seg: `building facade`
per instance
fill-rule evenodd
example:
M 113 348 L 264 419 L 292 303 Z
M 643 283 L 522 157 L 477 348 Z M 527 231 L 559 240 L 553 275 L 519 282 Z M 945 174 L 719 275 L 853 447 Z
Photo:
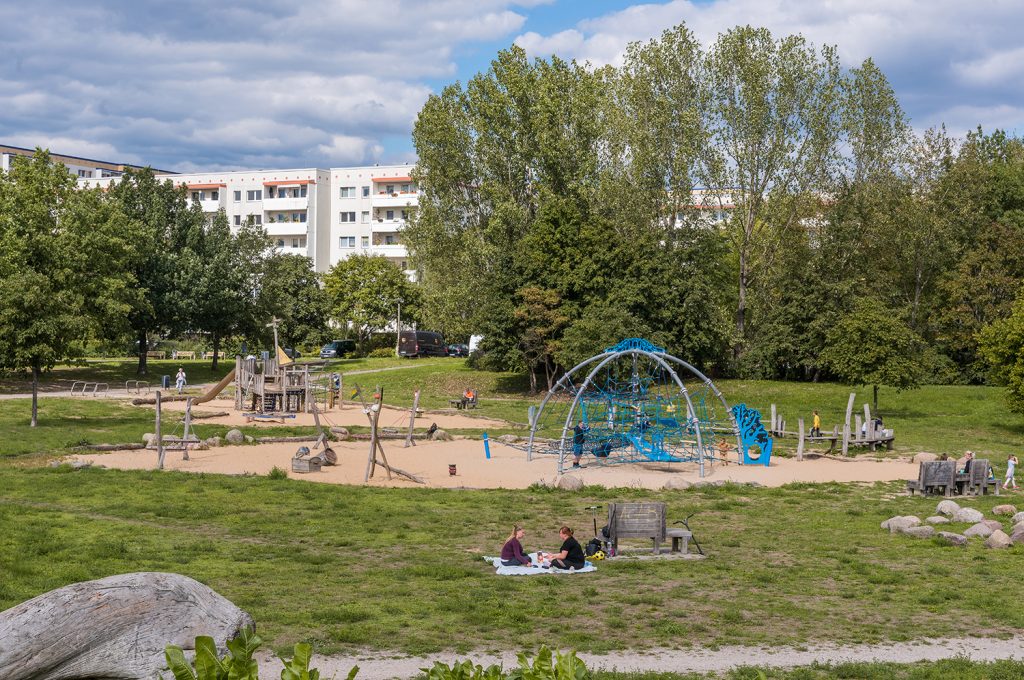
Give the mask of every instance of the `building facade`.
M 139 168 L 140 166 L 51 153 L 51 160 L 56 163 L 62 163 L 67 167 L 71 175 L 80 179 L 86 178 L 99 179 L 120 176 L 127 168 Z M 30 157 L 35 153 L 35 149 L 30 149 L 8 145 L 0 144 L 0 172 L 8 172 L 15 157 L 21 156 Z M 156 170 L 160 174 L 175 174 L 169 171 Z
M 262 225 L 281 253 L 306 255 L 313 261 L 317 271 L 325 272 L 338 262 L 355 254 L 384 256 L 413 277 L 401 232 L 418 205 L 419 193 L 410 176 L 411 165 L 393 165 L 322 169 L 318 168 L 173 174 L 164 177 L 177 186 L 185 186 L 191 200 L 196 201 L 210 218 L 222 209 L 233 229 L 247 222 Z M 84 177 L 78 181 L 81 187 L 105 187 L 118 180 L 116 176 L 98 178 Z

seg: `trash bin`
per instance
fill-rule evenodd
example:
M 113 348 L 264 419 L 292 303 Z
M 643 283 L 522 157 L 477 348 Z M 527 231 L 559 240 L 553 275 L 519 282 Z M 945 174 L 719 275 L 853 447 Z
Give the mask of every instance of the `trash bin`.
M 161 380 L 161 384 L 163 389 L 169 389 L 171 385 L 171 379 L 169 375 L 163 375 Z

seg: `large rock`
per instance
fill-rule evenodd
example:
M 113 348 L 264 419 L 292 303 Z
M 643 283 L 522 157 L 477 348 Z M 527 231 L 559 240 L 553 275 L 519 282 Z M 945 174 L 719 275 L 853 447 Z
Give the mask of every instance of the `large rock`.
M 887 529 L 892 533 L 897 533 L 905 529 L 921 525 L 921 520 L 915 516 L 895 516 L 881 523 L 881 529 Z
M 932 525 L 948 524 L 951 521 L 946 517 L 940 515 L 936 516 L 931 516 L 926 518 L 925 522 Z
M 995 520 L 987 519 L 980 522 L 993 530 L 993 531 L 998 530 L 1002 530 L 1003 526 L 1001 522 Z
M 142 435 L 142 442 L 147 446 L 155 446 L 156 442 L 156 437 L 155 433 L 151 433 L 147 432 Z
M 41 595 L 0 613 L 0 666 L 4 680 L 57 680 L 81 678 L 153 679 L 166 666 L 164 652 L 166 645 L 176 645 L 186 650 L 193 649 L 195 636 L 210 635 L 221 646 L 243 628 L 255 626 L 251 616 L 206 586 L 186 576 L 169 573 L 142 572 L 114 576 L 67 586 Z
M 508 444 L 513 444 L 519 442 L 519 437 L 515 435 L 511 434 L 506 434 L 498 437 L 497 440 L 503 443 Z
M 967 537 L 957 533 L 942 531 L 936 533 L 936 538 L 951 545 L 958 546 L 966 546 L 968 542 Z
M 209 447 L 218 447 L 222 445 L 222 438 L 218 436 L 214 436 L 206 439 L 205 442 Z
M 689 489 L 692 485 L 692 483 L 684 479 L 680 479 L 673 477 L 664 482 L 663 489 L 670 490 L 682 490 Z
M 1012 546 L 1011 539 L 1007 534 L 1000 530 L 996 530 L 985 540 L 985 546 L 992 549 L 1007 548 Z
M 225 438 L 228 443 L 234 445 L 239 445 L 245 442 L 245 436 L 240 430 L 236 429 L 231 429 L 226 433 Z
M 913 463 L 929 462 L 937 460 L 939 458 L 936 454 L 928 452 L 920 452 L 915 455 L 912 459 Z
M 580 478 L 570 475 L 562 475 L 557 482 L 557 487 L 564 490 L 575 491 L 581 490 L 583 487 L 583 482 Z
M 976 509 L 967 507 L 963 507 L 955 512 L 952 517 L 952 521 L 958 523 L 969 523 L 974 524 L 983 521 L 984 517 L 983 513 Z
M 937 514 L 944 515 L 951 517 L 959 510 L 962 508 L 954 501 L 950 500 L 944 500 L 939 502 L 936 510 Z
M 1012 505 L 1006 504 L 1002 504 L 994 507 L 992 511 L 994 515 L 1001 516 L 1010 515 L 1014 515 L 1017 513 L 1017 509 Z
M 1024 531 L 1024 521 L 1022 521 L 1012 525 L 1011 529 L 1009 533 L 1012 535 L 1016 533 Z
M 900 533 L 917 538 L 930 538 L 936 533 L 934 527 L 930 526 L 914 526 L 912 527 L 908 527 L 900 530 Z
M 444 430 L 439 428 L 430 436 L 431 439 L 437 441 L 452 441 L 452 436 Z
M 964 535 L 968 537 L 979 537 L 986 538 L 992 535 L 995 530 L 985 523 L 977 523 L 963 532 Z
M 1024 530 L 1019 531 L 1015 531 L 1010 534 L 1010 539 L 1013 544 L 1024 545 Z
M 1011 520 L 1011 524 L 1015 525 L 1024 522 L 1024 512 L 1018 512 L 1013 516 Z

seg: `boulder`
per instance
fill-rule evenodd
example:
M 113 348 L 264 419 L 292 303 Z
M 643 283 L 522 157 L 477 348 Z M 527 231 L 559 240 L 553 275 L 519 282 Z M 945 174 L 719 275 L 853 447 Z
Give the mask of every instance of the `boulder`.
M 452 441 L 452 436 L 444 430 L 439 428 L 431 435 L 431 439 L 437 441 Z
M 947 524 L 951 521 L 946 517 L 939 515 L 937 516 L 931 516 L 926 518 L 925 522 L 932 525 Z
M 506 434 L 498 437 L 497 440 L 502 443 L 509 444 L 517 443 L 519 439 L 516 435 L 510 434 Z
M 897 533 L 905 529 L 921 525 L 921 520 L 915 516 L 895 516 L 881 523 L 881 529 L 887 529 L 892 533 Z
M 80 460 L 74 460 L 70 462 L 72 469 L 83 469 L 91 467 L 92 463 L 88 461 Z
M 218 447 L 222 445 L 222 438 L 218 436 L 214 436 L 206 439 L 205 442 L 209 447 Z
M 245 437 L 241 431 L 237 429 L 231 429 L 226 433 L 225 438 L 228 443 L 233 445 L 237 445 L 241 444 L 245 441 Z
M 994 515 L 1001 516 L 1009 515 L 1013 515 L 1017 514 L 1017 509 L 1012 505 L 1006 504 L 1002 504 L 994 507 L 992 511 Z
M 959 504 L 951 500 L 944 500 L 939 502 L 936 511 L 937 514 L 952 517 L 960 508 Z
M 1024 532 L 1024 521 L 1022 521 L 1012 525 L 1011 529 L 1009 533 L 1012 535 L 1019 532 Z
M 1013 516 L 1011 520 L 1011 524 L 1015 525 L 1024 522 L 1024 512 L 1018 512 Z
M 243 628 L 252 628 L 254 624 L 251 616 L 206 586 L 188 577 L 171 573 L 140 572 L 120 575 L 74 584 L 48 592 L 0 613 L 0 664 L 6 680 L 74 678 L 155 678 L 166 665 L 164 651 L 167 645 L 176 645 L 192 651 L 196 635 L 211 635 L 220 646 Z
M 746 485 L 753 488 L 764 488 L 764 484 L 761 483 L 756 481 L 750 481 L 746 483 Z
M 952 517 L 952 521 L 958 523 L 969 523 L 974 524 L 983 521 L 984 517 L 983 513 L 974 508 L 964 507 L 955 512 Z
M 913 463 L 929 462 L 937 460 L 939 458 L 936 454 L 928 452 L 920 452 L 915 455 L 912 459 Z
M 969 540 L 963 535 L 951 532 L 940 531 L 936 533 L 936 538 L 951 545 L 958 546 L 966 546 Z
M 930 538 L 936 533 L 934 527 L 930 526 L 914 526 L 912 527 L 908 527 L 900 530 L 900 533 L 917 538 Z
M 986 525 L 994 531 L 997 530 L 1002 530 L 1003 526 L 1001 522 L 994 520 L 988 519 L 981 522 L 981 523 Z
M 1007 548 L 1012 545 L 1011 538 L 1007 534 L 1000 530 L 996 530 L 985 540 L 985 546 L 992 549 Z
M 156 437 L 155 433 L 151 433 L 147 432 L 142 435 L 142 442 L 147 446 L 154 446 L 156 442 Z
M 986 524 L 982 523 L 977 523 L 963 532 L 964 535 L 968 537 L 979 537 L 986 538 L 992 535 L 996 531 Z
M 570 475 L 562 475 L 558 480 L 556 486 L 561 489 L 572 491 L 580 491 L 583 487 L 583 482 L 580 478 Z
M 1011 533 L 1010 538 L 1012 544 L 1019 545 L 1024 545 L 1024 530 Z
M 663 489 L 670 490 L 683 490 L 688 489 L 692 486 L 691 482 L 684 479 L 673 478 L 666 481 L 663 486 Z

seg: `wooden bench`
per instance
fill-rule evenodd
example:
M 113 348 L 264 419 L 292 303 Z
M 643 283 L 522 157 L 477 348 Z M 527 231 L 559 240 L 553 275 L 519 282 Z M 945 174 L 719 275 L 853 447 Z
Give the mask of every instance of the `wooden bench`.
M 919 492 L 924 496 L 932 494 L 938 494 L 941 488 L 942 494 L 948 497 L 952 495 L 957 488 L 956 461 L 952 460 L 945 461 L 925 461 L 920 463 L 918 479 L 907 482 L 907 489 L 913 495 L 915 491 Z
M 215 354 L 214 352 L 210 351 L 208 352 L 203 352 L 202 357 L 205 360 L 213 359 Z M 223 352 L 216 353 L 218 359 L 225 359 L 225 352 L 221 351 Z
M 176 360 L 179 359 L 186 359 L 195 360 L 195 351 L 183 351 L 175 350 L 172 354 L 172 358 Z
M 999 497 L 1001 482 L 990 475 L 991 469 L 989 460 L 985 459 L 975 459 L 972 463 L 969 472 L 965 475 L 964 490 L 964 494 L 969 495 L 983 495 L 988 492 L 988 486 L 994 487 L 994 494 Z
M 658 502 L 636 502 L 632 503 L 609 503 L 608 524 L 609 540 L 615 553 L 618 554 L 618 540 L 625 538 L 648 538 L 652 540 L 655 554 L 660 554 L 662 543 L 667 539 L 666 524 L 666 504 Z
M 478 404 L 478 391 L 474 389 L 470 389 L 469 392 L 473 395 L 470 399 L 464 396 L 459 399 L 453 399 L 449 400 L 449 404 L 455 408 L 460 410 L 465 409 L 476 408 Z
M 166 359 L 166 352 L 162 351 L 153 350 L 153 351 L 146 351 L 146 357 L 152 359 L 159 359 L 161 360 Z

